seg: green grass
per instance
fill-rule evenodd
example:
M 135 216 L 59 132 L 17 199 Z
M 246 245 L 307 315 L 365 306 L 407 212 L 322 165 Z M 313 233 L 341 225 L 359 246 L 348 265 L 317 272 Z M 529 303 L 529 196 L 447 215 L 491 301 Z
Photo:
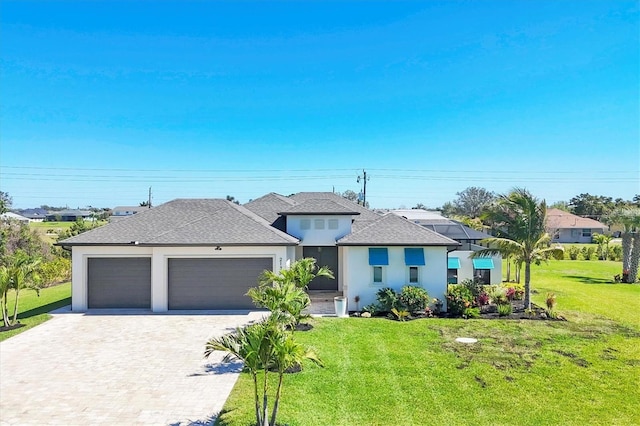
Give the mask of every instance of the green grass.
M 48 312 L 70 304 L 71 302 L 71 282 L 51 287 L 45 288 L 40 291 L 39 298 L 34 290 L 23 290 L 20 294 L 19 301 L 18 320 L 24 326 L 6 331 L 0 331 L 0 342 L 15 335 L 25 331 L 51 318 Z M 15 301 L 15 297 L 10 292 L 9 299 L 9 312 L 12 313 Z
M 640 424 L 640 414 L 636 403 L 640 398 L 637 380 L 640 370 L 640 328 L 638 321 L 640 285 L 607 284 L 620 267 L 620 263 L 587 261 L 555 261 L 534 268 L 532 282 L 537 291 L 534 301 L 542 304 L 547 290 L 557 293 L 558 312 L 570 321 L 541 321 L 426 319 L 402 323 L 381 319 L 350 318 L 346 319 L 327 318 L 313 319 L 314 330 L 295 334 L 299 340 L 314 347 L 325 362 L 325 369 L 310 366 L 301 373 L 286 376 L 279 424 L 300 425 L 472 424 L 479 425 L 533 425 L 546 424 L 581 425 L 585 424 L 616 425 Z M 249 376 L 242 374 L 223 410 L 217 424 L 228 426 L 245 426 L 253 423 L 252 384 Z M 480 343 L 469 345 L 455 343 L 458 336 L 477 337 Z

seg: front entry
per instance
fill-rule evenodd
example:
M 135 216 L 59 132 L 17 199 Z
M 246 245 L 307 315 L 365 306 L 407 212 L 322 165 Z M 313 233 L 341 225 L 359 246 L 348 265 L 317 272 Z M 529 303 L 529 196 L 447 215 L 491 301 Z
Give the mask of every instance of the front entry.
M 308 287 L 311 290 L 338 291 L 338 248 L 335 246 L 305 246 L 303 249 L 303 257 L 311 257 L 316 259 L 318 267 L 327 266 L 333 273 L 336 279 L 331 279 L 324 277 L 318 277 L 311 281 Z

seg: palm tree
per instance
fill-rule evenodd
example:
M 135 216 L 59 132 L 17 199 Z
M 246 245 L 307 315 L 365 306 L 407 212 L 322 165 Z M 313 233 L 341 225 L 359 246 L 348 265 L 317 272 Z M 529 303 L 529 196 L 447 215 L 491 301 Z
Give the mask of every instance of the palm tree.
M 546 259 L 546 254 L 563 249 L 549 246 L 551 238 L 545 231 L 546 202 L 537 199 L 525 189 L 515 188 L 508 194 L 500 195 L 494 207 L 490 209 L 487 214 L 494 225 L 498 227 L 498 236 L 481 240 L 490 247 L 474 252 L 471 257 L 475 258 L 499 255 L 507 256 L 512 255 L 520 258 L 525 263 L 525 275 L 524 279 L 525 291 L 525 305 L 529 310 L 531 306 L 530 289 L 531 263 L 537 264 Z
M 637 234 L 640 229 L 640 208 L 618 208 L 611 212 L 605 219 L 608 224 L 615 225 L 620 225 L 623 227 L 622 238 L 623 260 L 623 273 L 626 277 L 626 282 L 633 283 L 637 280 L 638 268 L 640 257 L 640 236 Z M 624 273 L 626 270 L 629 273 Z
M 19 299 L 20 291 L 26 289 L 32 289 L 39 293 L 37 270 L 40 263 L 40 259 L 30 256 L 22 250 L 17 250 L 8 260 L 8 265 L 0 267 L 0 294 L 2 315 L 4 324 L 8 327 L 16 324 L 19 306 Z M 8 295 L 10 290 L 15 291 L 15 303 L 13 308 L 12 319 L 8 314 Z
M 264 321 L 241 328 L 236 329 L 234 333 L 211 339 L 206 343 L 204 356 L 208 357 L 215 351 L 227 352 L 222 362 L 229 362 L 235 359 L 244 362 L 244 369 L 251 374 L 254 386 L 254 398 L 256 421 L 256 426 L 275 426 L 279 403 L 282 393 L 283 378 L 286 371 L 291 367 L 301 365 L 303 361 L 308 359 L 321 366 L 322 362 L 313 351 L 295 341 L 292 333 L 286 331 L 276 314 Z M 271 415 L 269 420 L 269 406 L 268 402 L 269 384 L 269 370 L 277 372 L 278 376 L 278 382 Z M 258 378 L 260 371 L 263 375 L 261 396 L 260 396 Z M 260 401 L 262 395 L 262 404 Z

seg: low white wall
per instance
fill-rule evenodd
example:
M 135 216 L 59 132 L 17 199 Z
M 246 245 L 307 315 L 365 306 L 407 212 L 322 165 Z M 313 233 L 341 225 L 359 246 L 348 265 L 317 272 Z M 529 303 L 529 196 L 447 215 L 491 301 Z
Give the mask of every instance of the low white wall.
M 198 258 L 232 258 L 245 257 L 249 258 L 268 257 L 273 259 L 273 268 L 276 272 L 285 267 L 288 259 L 294 260 L 291 255 L 295 252 L 293 247 L 281 246 L 275 246 L 231 247 L 223 246 L 221 251 L 212 246 L 204 247 L 169 247 L 77 246 L 72 248 L 72 311 L 82 312 L 87 310 L 88 306 L 87 280 L 88 276 L 88 258 L 95 257 L 151 257 L 151 311 L 156 312 L 166 312 L 168 308 L 168 259 L 177 257 Z
M 349 309 L 356 309 L 354 298 L 360 296 L 359 308 L 376 301 L 376 293 L 380 288 L 389 287 L 399 292 L 403 286 L 409 285 L 409 267 L 405 264 L 404 247 L 388 247 L 389 265 L 383 268 L 383 284 L 373 284 L 373 268 L 369 263 L 369 247 L 349 246 L 343 246 L 343 256 L 342 273 L 344 277 L 343 292 L 348 298 Z M 447 252 L 445 247 L 423 247 L 426 265 L 419 268 L 419 283 L 410 285 L 417 285 L 426 289 L 431 299 L 436 297 L 444 301 L 447 284 Z

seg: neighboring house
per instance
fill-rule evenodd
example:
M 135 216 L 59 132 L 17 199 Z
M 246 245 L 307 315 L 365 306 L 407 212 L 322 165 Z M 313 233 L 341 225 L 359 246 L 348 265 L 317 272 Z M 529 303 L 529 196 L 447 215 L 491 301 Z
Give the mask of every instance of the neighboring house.
M 71 222 L 75 222 L 79 218 L 86 219 L 91 217 L 92 212 L 84 210 L 77 210 L 66 210 L 50 212 L 46 217 L 46 221 L 54 221 Z
M 48 211 L 40 208 L 35 208 L 31 209 L 23 209 L 18 211 L 19 214 L 27 218 L 33 222 L 43 222 L 46 218 Z
M 178 199 L 57 243 L 72 248 L 73 268 L 72 311 L 83 311 L 90 308 L 143 308 L 158 312 L 187 309 L 255 309 L 246 293 L 248 289 L 255 286 L 260 273 L 266 269 L 277 272 L 291 262 L 304 257 L 313 257 L 333 270 L 336 280 L 318 278 L 309 285 L 310 291 L 345 295 L 351 305 L 359 296 L 361 306 L 374 302 L 379 288 L 390 287 L 398 290 L 406 284 L 423 286 L 432 297 L 445 298 L 447 275 L 447 252 L 461 245 L 453 240 L 392 214 L 381 216 L 333 193 L 300 193 L 287 197 L 271 193 L 241 206 L 222 199 Z
M 143 211 L 149 210 L 149 206 L 119 206 L 113 208 L 111 215 L 114 216 L 121 217 L 126 216 L 130 216 Z
M 561 243 L 591 243 L 593 234 L 597 233 L 602 234 L 608 230 L 608 226 L 598 221 L 588 218 L 581 217 L 558 209 L 551 208 L 547 209 L 546 222 L 546 229 L 552 238 L 552 242 Z
M 416 209 L 406 210 L 393 210 L 392 213 L 403 217 L 412 222 L 459 242 L 461 246 L 448 254 L 448 268 L 447 281 L 451 284 L 455 284 L 467 279 L 479 278 L 484 284 L 500 284 L 502 280 L 502 257 L 498 255 L 487 258 L 470 259 L 470 255 L 475 251 L 487 248 L 480 245 L 480 241 L 491 236 L 483 232 L 475 230 L 459 222 L 444 217 L 437 212 Z
M 1 213 L 0 218 L 4 220 L 15 220 L 23 222 L 29 222 L 29 219 L 21 215 L 11 212 L 6 212 L 2 214 Z

